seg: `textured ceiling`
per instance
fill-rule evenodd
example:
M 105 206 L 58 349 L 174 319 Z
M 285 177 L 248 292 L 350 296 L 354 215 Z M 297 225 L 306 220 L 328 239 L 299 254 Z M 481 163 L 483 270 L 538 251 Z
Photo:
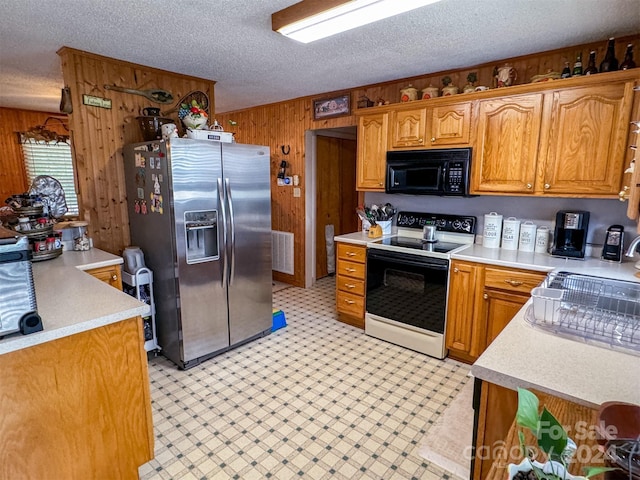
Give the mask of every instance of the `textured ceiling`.
M 306 45 L 288 39 L 271 31 L 271 14 L 299 1 L 297 0 L 4 0 L 0 16 L 0 106 L 34 110 L 58 111 L 63 82 L 57 49 L 66 46 L 149 66 L 216 81 L 216 111 L 223 112 L 299 97 L 489 62 L 500 59 L 640 32 L 640 0 L 448 0 Z

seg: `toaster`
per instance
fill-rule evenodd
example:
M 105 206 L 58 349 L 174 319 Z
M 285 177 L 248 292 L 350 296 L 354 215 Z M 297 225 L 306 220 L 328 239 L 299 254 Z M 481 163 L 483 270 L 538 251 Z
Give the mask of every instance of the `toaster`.
M 25 334 L 41 331 L 43 328 L 41 319 L 37 312 L 36 300 L 31 261 L 31 255 L 28 238 L 23 235 L 17 235 L 13 231 L 0 227 L 0 336 L 18 332 Z

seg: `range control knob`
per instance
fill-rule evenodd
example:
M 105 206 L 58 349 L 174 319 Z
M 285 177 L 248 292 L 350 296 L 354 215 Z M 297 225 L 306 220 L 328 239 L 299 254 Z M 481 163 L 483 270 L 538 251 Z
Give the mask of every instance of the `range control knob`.
M 462 224 L 459 220 L 458 221 L 457 219 L 452 222 L 452 226 L 455 230 L 459 230 L 463 229 Z
M 465 231 L 470 232 L 471 230 L 471 224 L 469 220 L 464 220 L 462 223 L 462 229 Z
M 437 219 L 436 225 L 440 227 L 446 227 L 447 223 L 447 221 L 443 219 L 439 219 L 438 221 Z

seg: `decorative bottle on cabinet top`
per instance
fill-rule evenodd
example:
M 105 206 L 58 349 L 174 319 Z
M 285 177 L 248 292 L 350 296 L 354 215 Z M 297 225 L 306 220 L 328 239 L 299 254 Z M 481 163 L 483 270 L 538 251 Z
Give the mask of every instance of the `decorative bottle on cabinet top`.
M 584 75 L 589 75 L 598 73 L 598 68 L 596 67 L 595 60 L 596 53 L 593 49 L 590 53 L 587 67 L 584 71 Z
M 637 67 L 633 59 L 633 46 L 632 44 L 628 44 L 623 62 L 620 65 L 620 70 L 625 70 L 633 68 Z
M 583 73 L 583 71 L 581 59 L 581 53 L 578 53 L 573 69 L 572 74 L 574 76 L 581 76 Z
M 608 41 L 607 51 L 603 60 L 600 65 L 600 72 L 607 72 L 619 70 L 618 69 L 619 62 L 615 56 L 615 40 L 612 36 Z

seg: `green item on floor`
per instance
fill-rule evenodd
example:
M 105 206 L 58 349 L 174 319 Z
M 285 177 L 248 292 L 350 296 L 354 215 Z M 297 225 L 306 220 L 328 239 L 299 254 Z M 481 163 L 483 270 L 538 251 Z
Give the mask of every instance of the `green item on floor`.
M 277 309 L 273 309 L 273 317 L 272 332 L 284 327 L 287 325 L 286 322 L 285 315 L 282 311 Z

